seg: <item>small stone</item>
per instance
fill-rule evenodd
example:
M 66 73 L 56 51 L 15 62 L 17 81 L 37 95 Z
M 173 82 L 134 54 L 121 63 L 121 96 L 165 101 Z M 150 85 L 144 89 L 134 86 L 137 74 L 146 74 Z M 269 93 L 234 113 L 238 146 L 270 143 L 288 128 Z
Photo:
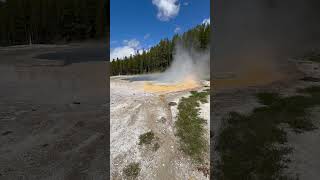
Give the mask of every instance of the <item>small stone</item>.
M 153 147 L 153 151 L 157 151 L 160 147 L 159 143 L 155 143 Z
M 82 121 L 80 121 L 76 123 L 75 126 L 78 127 L 82 127 L 86 124 Z
M 50 144 L 45 143 L 47 144 L 43 144 L 42 147 L 46 147 Z
M 160 120 L 160 122 L 165 123 L 167 121 L 165 117 L 161 117 Z
M 12 131 L 7 131 L 1 134 L 4 136 L 12 133 Z
M 169 102 L 168 105 L 170 106 L 174 106 L 178 104 L 175 102 Z
M 73 104 L 80 104 L 80 102 L 76 101 L 74 101 Z

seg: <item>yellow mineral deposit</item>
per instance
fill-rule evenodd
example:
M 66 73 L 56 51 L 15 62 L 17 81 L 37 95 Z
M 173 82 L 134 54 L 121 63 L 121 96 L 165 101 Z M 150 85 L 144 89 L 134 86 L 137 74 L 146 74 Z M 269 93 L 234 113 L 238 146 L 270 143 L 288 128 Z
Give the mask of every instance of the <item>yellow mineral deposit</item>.
M 227 78 L 214 78 L 213 81 L 213 85 L 214 89 L 235 88 L 240 88 L 244 87 L 253 86 L 265 85 L 276 81 L 284 78 L 283 74 L 272 69 L 255 68 L 251 68 L 244 72 L 236 74 L 235 77 Z
M 200 83 L 193 78 L 191 77 L 187 77 L 185 80 L 174 84 L 168 84 L 152 82 L 145 82 L 143 88 L 145 92 L 156 93 L 166 93 L 183 91 L 188 90 L 194 89 L 200 87 Z

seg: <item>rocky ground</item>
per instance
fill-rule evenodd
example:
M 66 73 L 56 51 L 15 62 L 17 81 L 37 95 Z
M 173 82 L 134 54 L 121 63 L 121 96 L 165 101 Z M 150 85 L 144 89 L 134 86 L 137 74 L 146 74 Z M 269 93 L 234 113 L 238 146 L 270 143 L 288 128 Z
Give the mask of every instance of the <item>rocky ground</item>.
M 106 179 L 107 166 L 106 133 L 106 128 L 108 116 L 107 105 L 108 89 L 106 83 L 106 72 L 107 66 L 101 57 L 95 61 L 91 51 L 100 46 L 100 50 L 105 49 L 103 44 L 87 44 L 55 45 L 41 45 L 6 47 L 0 49 L 0 149 L 0 179 L 10 180 L 23 179 Z
M 110 106 L 111 144 L 110 142 L 111 164 L 111 179 L 127 179 L 125 178 L 149 179 L 209 179 L 202 170 L 209 167 L 208 156 L 205 167 L 200 166 L 187 157 L 179 149 L 179 143 L 175 133 L 175 129 L 174 125 L 178 111 L 177 106 L 181 97 L 186 97 L 190 95 L 189 90 L 167 93 L 150 93 L 143 90 L 144 81 L 136 81 L 128 82 L 126 77 L 116 76 L 118 77 L 111 77 L 110 84 L 110 95 L 111 99 Z M 149 144 L 140 144 L 140 136 L 148 132 L 152 132 L 155 136 Z M 201 105 L 200 115 L 209 121 L 209 103 Z M 136 176 L 126 173 L 125 169 L 133 163 L 138 164 L 138 172 Z M 209 142 L 209 131 L 206 136 Z M 203 89 L 200 86 L 197 90 Z

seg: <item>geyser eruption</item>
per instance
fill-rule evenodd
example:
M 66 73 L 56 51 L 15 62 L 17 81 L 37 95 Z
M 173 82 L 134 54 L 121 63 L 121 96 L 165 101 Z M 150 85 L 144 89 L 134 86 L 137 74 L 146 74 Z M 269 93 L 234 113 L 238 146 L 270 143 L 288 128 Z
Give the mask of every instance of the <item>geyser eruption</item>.
M 170 67 L 164 72 L 159 75 L 154 82 L 149 82 L 144 85 L 144 90 L 150 92 L 166 92 L 181 91 L 196 88 L 200 86 L 200 80 L 210 80 L 210 49 L 202 50 L 198 50 L 192 47 L 187 47 L 180 43 L 176 43 L 175 49 L 173 57 L 173 61 Z
M 202 79 L 209 79 L 210 71 L 210 55 L 209 50 L 200 51 L 196 50 L 193 48 L 187 48 L 185 47 L 181 44 L 177 44 L 175 49 L 174 58 L 174 59 L 170 67 L 160 76 L 159 81 L 176 83 L 185 81 L 187 79 L 192 79 L 196 81 L 198 81 Z

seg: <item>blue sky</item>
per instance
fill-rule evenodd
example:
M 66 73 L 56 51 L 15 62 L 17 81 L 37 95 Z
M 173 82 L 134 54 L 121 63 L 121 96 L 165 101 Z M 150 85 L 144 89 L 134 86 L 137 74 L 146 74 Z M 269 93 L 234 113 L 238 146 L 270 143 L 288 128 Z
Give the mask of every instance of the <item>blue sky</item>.
M 182 33 L 206 20 L 208 21 L 210 16 L 210 0 L 111 0 L 110 4 L 111 6 L 110 37 L 111 55 L 111 59 L 117 57 L 122 57 L 125 55 L 133 54 L 138 50 L 147 49 L 156 44 L 162 39 L 166 38 L 170 38 L 176 33 Z

